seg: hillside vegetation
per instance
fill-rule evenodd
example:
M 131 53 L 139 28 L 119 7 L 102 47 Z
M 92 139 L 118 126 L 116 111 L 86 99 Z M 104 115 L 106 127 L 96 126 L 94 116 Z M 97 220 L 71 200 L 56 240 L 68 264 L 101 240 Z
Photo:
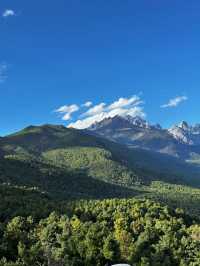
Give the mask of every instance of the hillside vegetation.
M 88 147 L 74 147 L 76 148 L 60 149 L 53 150 L 43 153 L 44 157 L 48 162 L 60 167 L 69 169 L 74 170 L 85 173 L 89 176 L 103 180 L 113 183 L 117 183 L 123 185 L 132 185 L 137 182 L 141 182 L 141 178 L 136 174 L 121 163 L 114 160 L 111 152 L 107 150 L 98 148 Z
M 93 177 L 105 180 L 111 183 L 118 184 L 129 185 L 137 183 L 146 184 L 150 184 L 152 180 L 160 180 L 172 183 L 189 185 L 194 186 L 200 186 L 199 175 L 200 171 L 199 167 L 192 166 L 172 157 L 151 152 L 135 149 L 132 150 L 122 145 L 94 136 L 79 130 L 65 128 L 64 126 L 45 125 L 43 126 L 31 126 L 17 133 L 0 139 L 0 155 L 5 157 L 16 155 L 27 162 L 35 160 L 51 165 L 51 167 L 61 167 L 65 169 L 75 170 L 79 172 L 86 173 Z M 59 156 L 59 160 L 55 159 Z M 96 157 L 96 161 L 92 158 Z
M 30 188 L 34 187 L 40 190 L 48 193 L 52 197 L 60 199 L 85 199 L 94 198 L 96 199 L 101 198 L 124 197 L 133 196 L 136 194 L 133 189 L 131 189 L 110 183 L 105 182 L 102 180 L 97 180 L 88 176 L 86 173 L 77 172 L 68 170 L 53 166 L 49 164 L 42 162 L 34 160 L 22 160 L 22 158 L 17 156 L 9 156 L 9 158 L 0 159 L 0 179 L 1 183 L 2 183 L 20 186 L 25 186 Z
M 126 147 L 86 133 L 78 130 L 68 129 L 62 126 L 45 125 L 43 126 L 31 126 L 17 133 L 0 139 L 0 180 L 1 184 L 7 184 L 11 186 L 24 187 L 27 189 L 37 189 L 53 199 L 60 200 L 97 199 L 109 198 L 146 197 L 163 203 L 173 207 L 179 207 L 193 215 L 199 215 L 199 190 L 193 187 L 198 187 L 200 181 L 198 169 L 168 156 L 136 149 L 131 150 Z
M 132 265 L 150 265 L 154 266 L 173 265 L 199 265 L 200 261 L 200 226 L 178 209 L 174 211 L 157 203 L 147 200 L 124 200 L 112 199 L 114 200 L 94 201 L 80 201 L 72 205 L 66 209 L 65 215 L 60 215 L 53 212 L 47 217 L 40 220 L 30 217 L 16 217 L 1 224 L 1 243 L 0 250 L 1 258 L 0 265 L 9 266 L 47 265 L 84 266 L 102 266 L 120 262 L 129 263 Z
M 0 139 L 0 266 L 28 266 L 32 265 L 49 266 L 102 266 L 122 262 L 137 266 L 158 266 L 167 265 L 196 266 L 200 264 L 200 227 L 199 223 L 200 209 L 199 168 L 170 157 L 147 151 L 135 149 L 131 150 L 124 146 L 74 129 L 67 129 L 62 126 L 45 125 L 38 127 L 31 126 L 15 134 Z

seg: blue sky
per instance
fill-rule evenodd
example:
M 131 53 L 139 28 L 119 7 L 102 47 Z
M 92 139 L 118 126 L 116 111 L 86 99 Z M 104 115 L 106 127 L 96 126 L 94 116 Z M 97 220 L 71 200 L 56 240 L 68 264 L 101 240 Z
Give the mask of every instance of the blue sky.
M 152 123 L 160 122 L 165 127 L 185 119 L 191 123 L 200 122 L 199 112 L 200 82 L 200 1 L 177 0 L 173 1 L 147 0 L 134 1 L 104 0 L 99 1 L 77 0 L 70 1 L 64 0 L 53 1 L 1 0 L 0 5 L 0 118 L 1 123 L 0 136 L 9 133 L 31 124 L 53 123 L 60 124 L 72 123 L 78 119 L 83 119 L 87 109 L 83 109 L 82 104 L 88 101 L 92 101 L 93 107 L 105 102 L 106 108 L 121 98 L 127 101 L 137 96 L 143 103 L 136 104 L 136 108 L 143 108 L 143 112 Z M 53 112 L 64 106 L 68 107 L 72 105 L 78 106 L 79 110 L 71 114 L 71 120 L 62 120 L 63 113 Z M 178 97 L 186 97 L 174 106 L 166 106 L 170 100 Z

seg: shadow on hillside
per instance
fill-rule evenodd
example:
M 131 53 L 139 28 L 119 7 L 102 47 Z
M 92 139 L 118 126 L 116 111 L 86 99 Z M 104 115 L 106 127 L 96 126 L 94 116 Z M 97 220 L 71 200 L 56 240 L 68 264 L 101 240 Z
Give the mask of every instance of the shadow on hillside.
M 5 159 L 1 158 L 0 161 L 0 183 L 9 183 L 15 185 L 30 187 L 38 187 L 41 191 L 45 191 L 49 193 L 53 197 L 56 199 L 92 199 L 115 198 L 121 198 L 137 196 L 139 192 L 133 189 L 128 188 L 121 186 L 112 184 L 87 176 L 87 174 L 83 172 L 73 172 L 69 171 L 40 162 L 32 161 L 21 161 L 13 159 Z

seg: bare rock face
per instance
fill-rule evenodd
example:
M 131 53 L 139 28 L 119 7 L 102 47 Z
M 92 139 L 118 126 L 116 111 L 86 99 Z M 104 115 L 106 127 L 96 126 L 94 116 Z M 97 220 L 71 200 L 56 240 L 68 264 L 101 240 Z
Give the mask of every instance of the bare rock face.
M 182 121 L 179 125 L 179 128 L 181 128 L 186 131 L 187 131 L 191 128 L 190 127 L 186 121 Z
M 157 129 L 161 130 L 163 128 L 158 124 L 154 125 L 150 125 L 146 120 L 138 116 L 134 117 L 130 116 L 131 115 L 121 116 L 117 115 L 113 117 L 106 118 L 99 122 L 97 122 L 90 126 L 89 130 L 96 130 L 104 128 L 114 129 L 131 128 L 150 129 Z
M 142 128 L 149 128 L 150 126 L 148 122 L 142 118 L 138 116 L 134 117 L 133 117 L 129 115 L 125 116 L 124 119 L 125 119 L 131 123 L 132 125 Z
M 194 126 L 190 126 L 187 124 L 188 123 L 184 121 L 177 125 L 174 126 L 168 130 L 169 132 L 174 138 L 182 143 L 189 145 L 200 145 L 200 125 L 198 124 Z
M 189 145 L 193 145 L 193 142 L 190 136 L 190 129 L 187 123 L 185 122 L 183 122 L 178 125 L 176 125 L 169 129 L 168 131 L 174 138 L 182 143 L 188 144 Z

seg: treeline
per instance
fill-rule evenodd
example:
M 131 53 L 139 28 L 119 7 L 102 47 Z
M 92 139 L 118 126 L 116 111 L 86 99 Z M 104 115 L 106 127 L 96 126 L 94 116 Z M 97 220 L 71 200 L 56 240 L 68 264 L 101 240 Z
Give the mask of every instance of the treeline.
M 200 265 L 200 225 L 187 215 L 180 209 L 173 210 L 149 200 L 123 199 L 110 199 L 112 200 L 94 201 L 77 201 L 66 209 L 66 214 L 61 215 L 53 212 L 46 218 L 39 219 L 39 216 L 34 218 L 30 216 L 24 217 L 17 216 L 8 221 L 3 221 L 0 225 L 0 265 L 13 266 L 28 266 L 32 265 L 51 266 L 99 266 L 110 265 L 121 262 L 128 263 L 131 265 L 146 266 L 150 265 L 155 266 L 181 265 L 194 266 Z

